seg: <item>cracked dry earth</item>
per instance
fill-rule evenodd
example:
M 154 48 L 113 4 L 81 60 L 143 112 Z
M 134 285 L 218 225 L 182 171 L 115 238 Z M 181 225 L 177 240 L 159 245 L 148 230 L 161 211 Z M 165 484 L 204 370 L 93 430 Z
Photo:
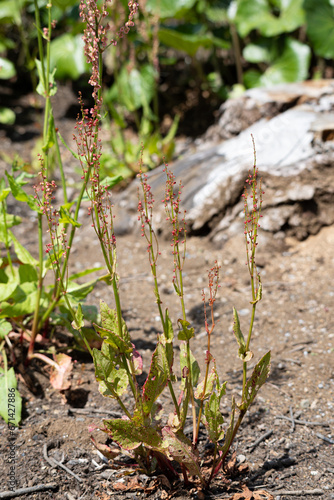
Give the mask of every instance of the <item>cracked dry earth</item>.
M 220 474 L 212 484 L 210 491 L 201 491 L 197 483 L 185 488 L 182 483 L 172 484 L 162 471 L 157 477 L 129 474 L 129 464 L 104 463 L 90 441 L 89 425 L 110 417 L 119 411 L 112 400 L 105 399 L 99 394 L 92 363 L 88 356 L 73 350 L 72 355 L 76 360 L 71 390 L 62 395 L 50 388 L 46 369 L 36 361 L 25 371 L 32 381 L 31 392 L 19 374 L 19 389 L 25 401 L 22 424 L 15 434 L 17 488 L 49 486 L 42 491 L 23 494 L 21 499 L 110 499 L 119 500 L 140 498 L 159 499 L 277 499 L 334 499 L 334 320 L 333 311 L 334 289 L 332 279 L 334 272 L 334 226 L 325 228 L 302 243 L 291 239 L 277 240 L 271 234 L 262 232 L 259 241 L 258 260 L 263 282 L 263 298 L 258 307 L 252 348 L 255 362 L 268 350 L 272 350 L 272 365 L 270 377 L 259 393 L 244 422 L 234 443 L 227 474 Z M 227 394 L 223 401 L 222 412 L 228 423 L 232 395 L 239 398 L 241 387 L 241 367 L 232 330 L 232 306 L 239 311 L 242 329 L 247 330 L 250 318 L 250 288 L 245 264 L 244 241 L 241 235 L 230 240 L 221 249 L 208 238 L 188 237 L 185 271 L 186 306 L 196 334 L 192 346 L 193 353 L 203 368 L 206 346 L 201 290 L 207 286 L 207 272 L 216 258 L 221 264 L 221 285 L 215 307 L 216 326 L 212 339 L 211 351 L 215 357 L 222 380 L 227 380 Z M 146 375 L 159 330 L 145 245 L 138 233 L 117 237 L 121 296 L 125 318 L 137 349 L 143 354 Z M 170 279 L 172 268 L 169 242 L 161 238 L 160 274 L 163 306 L 168 308 L 175 324 L 181 313 Z M 90 229 L 84 229 L 73 251 L 72 265 L 79 270 L 102 261 Z M 5 462 L 9 433 L 7 426 L 0 422 L 0 437 L 3 478 L 0 489 L 4 493 L 7 489 L 8 466 Z M 89 299 L 89 303 L 98 305 L 100 298 L 113 305 L 109 288 L 101 282 Z M 19 236 L 31 251 L 35 246 L 28 223 Z M 210 459 L 210 449 L 203 431 L 201 442 L 204 462 Z M 167 416 L 170 405 L 169 397 L 162 395 L 161 400 Z M 60 341 L 71 343 L 65 332 L 56 332 Z M 52 458 L 61 463 L 67 470 L 52 463 Z M 97 432 L 95 436 L 103 442 L 105 435 Z

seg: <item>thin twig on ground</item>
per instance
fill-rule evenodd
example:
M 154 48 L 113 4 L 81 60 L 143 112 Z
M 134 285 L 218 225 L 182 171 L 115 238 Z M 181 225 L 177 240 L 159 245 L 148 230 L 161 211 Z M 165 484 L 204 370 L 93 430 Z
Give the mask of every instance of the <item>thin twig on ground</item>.
M 334 439 L 329 438 L 320 433 L 315 433 L 316 436 L 321 439 L 331 444 L 334 444 Z
M 272 491 L 271 494 L 275 496 L 276 495 L 287 495 L 294 496 L 313 495 L 323 495 L 324 491 L 320 489 L 306 490 L 302 489 L 304 490 L 282 490 Z
M 45 443 L 43 447 L 43 456 L 46 461 L 52 466 L 50 467 L 60 467 L 68 473 L 77 479 L 78 483 L 84 481 L 77 475 L 72 471 L 64 465 L 53 458 L 49 457 L 47 453 L 48 449 L 48 446 L 52 446 L 54 443 L 52 442 L 48 445 Z
M 329 423 L 327 422 L 318 422 L 306 421 L 300 420 L 295 417 L 294 420 L 295 424 L 303 425 L 308 426 L 317 426 L 330 427 Z M 292 418 L 288 417 L 282 415 L 279 415 L 274 418 L 288 420 L 286 421 L 292 422 Z
M 5 499 L 14 498 L 23 495 L 36 492 L 43 491 L 51 489 L 52 490 L 56 489 L 58 487 L 57 483 L 53 482 L 54 483 L 41 484 L 29 487 L 24 488 L 20 488 L 14 491 L 9 491 L 1 492 L 0 495 L 0 499 Z
M 95 417 L 97 415 L 90 415 L 93 414 L 105 414 L 115 418 L 120 418 L 122 417 L 122 413 L 115 411 L 106 410 L 102 409 L 90 409 L 74 408 L 70 408 L 69 410 L 68 408 L 68 413 L 74 413 L 81 414 L 89 416 L 93 416 Z
M 260 437 L 252 444 L 248 445 L 249 451 L 250 453 L 254 451 L 254 450 L 260 443 L 268 438 L 273 434 L 273 430 L 270 430 L 268 431 Z

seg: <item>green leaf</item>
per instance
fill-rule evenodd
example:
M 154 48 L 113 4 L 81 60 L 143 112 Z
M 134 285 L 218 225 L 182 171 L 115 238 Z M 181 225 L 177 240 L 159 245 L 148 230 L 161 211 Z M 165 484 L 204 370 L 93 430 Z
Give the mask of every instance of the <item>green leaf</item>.
M 72 322 L 71 325 L 74 329 L 79 330 L 84 326 L 84 318 L 83 316 L 81 303 L 79 303 L 75 316 L 75 321 Z
M 214 385 L 216 381 L 217 376 L 215 368 L 212 368 L 208 376 L 205 389 L 204 391 L 204 387 L 205 379 L 203 379 L 203 381 L 199 383 L 195 391 L 194 395 L 196 399 L 203 400 L 207 399 L 213 391 Z
M 36 268 L 39 264 L 39 262 L 35 259 L 33 257 L 29 252 L 17 239 L 11 231 L 8 231 L 9 234 L 14 246 L 16 254 L 21 263 L 26 264 L 28 264 Z
M 245 83 L 247 87 L 259 86 L 268 87 L 279 84 L 305 80 L 307 77 L 311 54 L 310 49 L 307 45 L 301 43 L 291 38 L 287 38 L 285 41 L 285 47 L 281 56 L 275 60 L 273 64 L 260 76 L 259 73 L 250 72 L 246 72 L 244 76 Z
M 0 339 L 2 339 L 11 332 L 13 328 L 10 322 L 9 322 L 4 319 L 0 319 Z
M 216 443 L 222 439 L 224 435 L 224 430 L 222 429 L 222 425 L 224 422 L 224 418 L 220 411 L 220 407 L 221 399 L 225 394 L 226 390 L 226 381 L 217 393 L 215 392 L 212 393 L 209 399 L 205 404 L 204 408 L 205 422 L 208 432 L 208 436 L 212 443 Z
M 7 80 L 15 76 L 16 72 L 14 64 L 6 58 L 0 57 L 0 79 Z
M 57 90 L 57 86 L 55 80 L 55 75 L 56 69 L 55 69 L 50 73 L 49 74 L 49 88 L 47 93 L 44 85 L 44 81 L 43 70 L 41 62 L 37 59 L 35 59 L 35 62 L 39 78 L 39 82 L 36 89 L 37 93 L 42 96 L 45 97 L 46 95 L 53 96 L 56 94 Z
M 30 208 L 34 211 L 38 213 L 41 213 L 41 211 L 33 196 L 32 195 L 28 195 L 22 188 L 15 178 L 6 172 L 6 174 L 8 181 L 12 194 L 16 200 L 22 202 L 27 203 Z
M 9 108 L 5 107 L 0 107 L 0 123 L 6 125 L 12 125 L 15 123 L 16 117 L 16 116 L 13 110 Z M 1 67 L 0 69 L 0 76 L 1 74 Z
M 163 441 L 163 446 L 167 448 L 167 451 L 171 458 L 175 460 L 186 467 L 190 475 L 201 476 L 200 468 L 198 462 L 198 456 L 194 453 L 191 441 L 184 436 L 184 434 L 180 432 L 174 433 L 171 427 L 166 426 L 162 429 Z
M 270 0 L 238 0 L 236 14 L 234 20 L 240 35 L 243 38 L 249 34 L 252 30 L 256 29 L 262 34 L 267 37 L 273 37 L 283 33 L 289 33 L 295 30 L 304 24 L 305 20 L 305 14 L 303 8 L 303 0 L 277 0 L 276 5 L 276 12 L 272 12 Z
M 182 330 L 179 331 L 178 338 L 180 340 L 185 340 L 185 341 L 189 340 L 194 337 L 194 329 L 193 327 L 189 328 L 190 324 L 188 321 L 180 319 L 178 319 L 178 323 L 179 323 L 182 329 Z
M 84 52 L 84 42 L 81 34 L 73 35 L 69 33 L 65 33 L 52 40 L 50 46 L 51 53 L 50 58 L 50 64 L 52 68 L 56 68 L 55 73 L 57 79 L 66 79 L 77 80 L 82 75 L 90 72 L 90 65 L 87 64 Z
M 0 303 L 8 299 L 12 294 L 15 290 L 19 284 L 19 276 L 18 269 L 14 267 L 14 277 L 11 270 L 9 266 L 5 269 L 7 270 L 0 269 Z M 2 310 L 2 304 L 1 307 Z
M 38 274 L 35 266 L 34 266 L 30 264 L 24 264 L 19 266 L 18 271 L 19 271 L 19 275 L 20 283 L 31 282 L 37 282 L 38 278 Z
M 86 269 L 77 273 L 72 274 L 69 278 L 69 280 L 73 281 L 74 280 L 85 276 L 98 271 L 105 269 L 105 267 L 103 266 L 98 266 L 100 267 L 90 268 Z
M 16 288 L 9 298 L 8 297 L 6 302 L 2 302 L 1 307 L 1 317 L 11 317 L 13 318 L 27 315 L 32 314 L 35 310 L 37 298 L 37 282 L 29 283 L 31 282 L 25 282 L 16 287 Z
M 185 52 L 192 57 L 196 54 L 199 48 L 212 48 L 213 40 L 211 36 L 209 35 L 188 34 L 174 29 L 160 28 L 158 32 L 158 36 L 161 43 L 162 43 L 168 47 L 171 47 Z
M 334 56 L 334 6 L 332 0 L 304 0 L 304 7 L 306 14 L 306 26 L 307 34 L 312 43 L 313 49 L 317 55 L 331 60 Z
M 110 345 L 104 343 L 102 347 L 101 351 L 95 348 L 93 350 L 93 358 L 95 369 L 95 374 L 96 378 L 99 383 L 99 391 L 103 396 L 116 399 L 122 396 L 126 392 L 128 384 L 128 377 L 127 372 L 123 367 L 116 368 L 117 359 L 115 353 Z
M 71 215 L 69 211 L 65 206 L 61 206 L 60 209 L 60 213 L 59 222 L 65 224 L 70 224 L 74 227 L 81 227 L 82 224 L 75 220 Z
M 149 448 L 163 452 L 162 442 L 162 438 L 156 429 L 152 427 L 144 426 L 139 418 L 134 417 L 130 420 L 118 419 L 104 420 L 105 429 L 104 429 L 121 448 L 127 450 L 133 450 L 137 448 L 142 444 Z
M 103 339 L 105 343 L 109 344 L 112 348 L 117 354 L 128 354 L 132 352 L 133 348 L 131 342 L 127 342 L 114 332 L 114 331 L 103 328 L 93 323 L 95 329 L 100 335 Z
M 143 410 L 146 415 L 150 414 L 155 402 L 166 386 L 168 379 L 168 374 L 170 369 L 164 347 L 159 341 L 152 357 L 152 358 L 149 372 L 142 391 L 142 403 Z
M 100 303 L 100 309 L 101 321 L 103 328 L 113 331 L 118 333 L 128 345 L 131 345 L 131 339 L 125 323 L 122 318 L 122 332 L 119 332 L 118 320 L 116 311 L 109 308 L 105 302 L 101 300 Z
M 108 176 L 104 178 L 100 185 L 106 187 L 107 189 L 111 189 L 116 185 L 123 180 L 123 176 L 121 175 L 115 175 L 117 176 L 110 177 Z
M 122 67 L 117 81 L 106 95 L 106 100 L 116 101 L 126 107 L 130 111 L 134 111 L 142 107 L 147 108 L 153 97 L 155 85 L 155 77 L 156 75 L 154 67 L 150 65 L 145 65 L 139 70 L 130 66 L 130 65 Z M 146 108 L 147 113 L 150 112 Z
M 247 381 L 244 393 L 244 400 L 242 404 L 238 405 L 239 409 L 245 412 L 253 402 L 259 390 L 265 382 L 269 375 L 270 369 L 270 365 L 271 353 L 270 351 L 264 355 L 254 368 L 253 372 L 249 380 Z
M 14 369 L 13 367 L 6 371 L 0 367 L 0 415 L 5 421 L 8 425 L 18 426 L 21 420 L 22 404 L 22 399 L 17 389 L 17 381 L 15 375 Z
M 193 355 L 191 351 L 190 352 L 190 360 L 193 386 L 197 385 L 200 373 L 200 369 L 198 363 Z M 185 368 L 189 368 L 187 362 L 187 347 L 185 343 L 182 343 L 180 347 L 180 366 L 181 372 L 182 374 Z M 182 378 L 181 383 L 181 389 L 185 389 L 186 378 Z
M 186 11 L 187 11 L 193 7 L 196 1 L 197 0 L 147 0 L 145 7 L 146 12 L 151 13 L 157 16 L 161 19 L 172 17 L 177 17 L 182 15 Z

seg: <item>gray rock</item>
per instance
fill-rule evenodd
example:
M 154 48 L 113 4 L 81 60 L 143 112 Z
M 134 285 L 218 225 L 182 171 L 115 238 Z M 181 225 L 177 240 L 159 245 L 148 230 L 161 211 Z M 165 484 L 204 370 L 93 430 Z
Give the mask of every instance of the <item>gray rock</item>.
M 196 234 L 210 234 L 213 239 L 222 242 L 241 229 L 243 204 L 241 196 L 246 175 L 253 165 L 253 155 L 252 134 L 256 145 L 256 161 L 266 194 L 264 198 L 262 228 L 271 233 L 283 232 L 301 239 L 317 232 L 322 226 L 334 224 L 334 172 L 332 166 L 334 159 L 334 80 L 286 85 L 270 89 L 252 89 L 240 98 L 225 103 L 217 127 L 211 129 L 212 137 L 219 138 L 219 143 L 207 146 L 204 141 L 199 141 L 198 151 L 173 163 L 170 167 L 184 186 L 182 200 L 187 213 L 189 229 Z M 126 207 L 126 215 L 121 215 L 122 231 L 131 229 L 134 217 L 138 183 L 134 182 L 122 196 L 120 204 Z M 156 201 L 164 197 L 164 175 L 161 167 L 149 174 L 149 179 Z M 164 219 L 162 207 L 156 225 L 159 230 Z M 209 142 L 209 130 L 205 137 Z M 226 126 L 225 136 L 221 129 Z M 227 141 L 220 138 L 230 137 Z

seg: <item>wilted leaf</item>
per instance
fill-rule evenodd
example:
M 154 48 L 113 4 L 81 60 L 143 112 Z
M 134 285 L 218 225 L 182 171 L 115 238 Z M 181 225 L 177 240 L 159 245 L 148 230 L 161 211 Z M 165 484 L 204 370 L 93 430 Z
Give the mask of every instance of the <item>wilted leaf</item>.
M 217 376 L 215 368 L 212 368 L 208 376 L 206 384 L 205 391 L 204 392 L 204 387 L 205 379 L 203 379 L 203 381 L 199 383 L 195 391 L 194 395 L 196 399 L 204 400 L 209 397 L 212 393 Z
M 149 373 L 143 387 L 143 393 L 142 398 L 143 406 L 143 410 L 146 415 L 150 414 L 155 402 L 167 384 L 169 371 L 169 367 L 164 346 L 159 342 L 152 356 L 152 358 Z
M 120 419 L 104 420 L 104 424 L 107 432 L 120 447 L 126 450 L 132 450 L 137 448 L 142 444 L 150 448 L 163 452 L 162 445 L 162 438 L 155 428 L 143 425 L 139 418 L 135 417 L 130 420 L 128 419 Z
M 175 460 L 182 465 L 186 467 L 190 475 L 200 475 L 200 468 L 198 464 L 198 456 L 193 452 L 192 448 L 191 441 L 184 436 L 183 433 L 179 432 L 175 434 L 170 427 L 164 427 L 162 430 L 164 448 L 166 447 L 171 458 Z
M 54 355 L 54 360 L 57 364 L 57 368 L 53 366 L 50 375 L 50 382 L 53 387 L 58 390 L 63 391 L 69 389 L 71 385 L 70 378 L 73 367 L 72 358 L 64 353 Z

